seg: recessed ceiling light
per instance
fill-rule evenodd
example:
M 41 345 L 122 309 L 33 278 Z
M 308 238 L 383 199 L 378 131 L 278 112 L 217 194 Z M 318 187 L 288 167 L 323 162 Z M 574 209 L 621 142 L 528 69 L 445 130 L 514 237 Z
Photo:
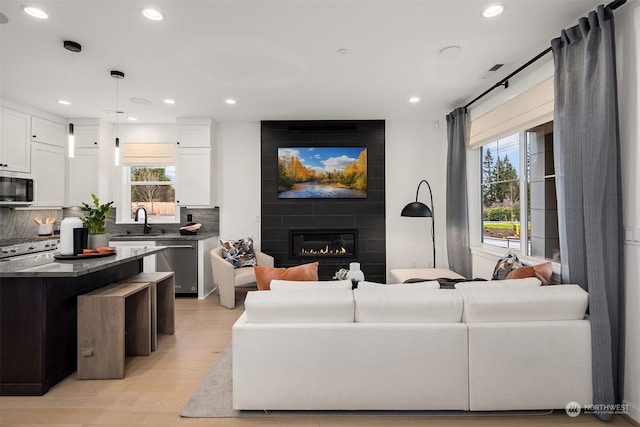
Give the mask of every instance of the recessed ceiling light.
M 230 104 L 231 105 L 236 104 L 236 100 L 232 99 L 226 99 L 225 102 L 226 104 Z
M 162 20 L 163 18 L 163 14 L 158 11 L 154 9 L 148 8 L 142 10 L 142 14 L 147 18 L 151 20 L 158 21 Z
M 420 100 L 420 98 L 418 97 L 411 97 L 409 100 L 410 103 L 418 103 Z
M 500 15 L 503 11 L 504 10 L 503 6 L 499 5 L 494 5 L 487 7 L 483 12 L 483 16 L 488 18 L 493 17 Z
M 62 105 L 70 105 L 71 103 L 71 102 L 67 100 L 61 99 L 62 100 L 58 100 L 58 103 Z
M 50 16 L 43 10 L 35 7 L 29 6 L 24 6 L 23 8 L 24 12 L 33 17 L 40 19 L 46 19 Z
M 442 48 L 439 52 L 439 56 L 444 59 L 454 59 L 460 56 L 462 48 L 459 46 L 449 46 Z
M 171 99 L 167 98 L 169 99 L 165 99 L 163 102 L 167 104 L 175 104 L 175 100 Z
M 349 50 L 345 48 L 342 48 L 337 50 L 337 53 L 341 55 L 345 55 L 348 54 Z
M 147 99 L 141 98 L 137 98 L 133 97 L 135 98 L 130 98 L 129 101 L 135 104 L 142 105 L 150 105 L 151 103 L 151 101 Z
M 136 121 L 139 120 L 135 117 L 128 117 L 127 119 L 131 121 Z

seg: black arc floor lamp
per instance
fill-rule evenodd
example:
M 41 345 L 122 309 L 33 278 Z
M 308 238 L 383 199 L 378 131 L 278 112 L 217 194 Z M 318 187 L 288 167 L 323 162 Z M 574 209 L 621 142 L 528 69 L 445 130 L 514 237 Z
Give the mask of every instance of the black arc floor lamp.
M 406 217 L 432 217 L 431 230 L 433 249 L 433 267 L 436 268 L 436 259 L 435 236 L 435 224 L 433 210 L 433 200 L 432 191 L 429 183 L 425 180 L 421 180 L 417 188 L 415 201 L 408 204 L 402 209 L 401 216 Z M 418 199 L 420 188 L 423 183 L 427 184 L 430 196 L 430 207 L 418 201 Z

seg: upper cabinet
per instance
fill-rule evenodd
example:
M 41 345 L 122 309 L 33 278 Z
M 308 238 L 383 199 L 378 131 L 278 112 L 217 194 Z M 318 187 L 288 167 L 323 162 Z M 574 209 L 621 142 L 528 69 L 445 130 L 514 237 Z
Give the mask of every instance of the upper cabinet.
M 111 183 L 114 176 L 113 144 L 108 143 L 111 133 L 110 126 L 97 119 L 87 119 L 83 122 L 74 125 L 75 147 L 75 157 L 68 159 L 67 206 L 82 206 L 82 202 L 92 203 L 91 193 L 96 194 L 100 199 L 111 200 L 113 191 Z
M 4 170 L 18 172 L 30 173 L 30 116 L 24 113 L 7 108 L 2 107 L 1 121 L 0 126 L 1 130 L 0 137 L 0 171 Z
M 214 122 L 210 119 L 178 119 L 178 127 L 177 132 L 178 140 L 176 144 L 176 200 L 179 206 L 213 206 L 215 202 L 215 196 L 212 190 L 216 187 L 212 181 L 215 176 L 211 166 L 215 164 L 214 159 L 215 148 L 213 142 L 213 136 L 215 131 Z
M 64 147 L 67 139 L 67 125 L 36 117 L 32 117 L 31 122 L 31 140 L 33 141 Z
M 191 124 L 178 124 L 178 137 L 177 146 L 178 148 L 209 147 L 211 146 L 211 120 L 208 124 L 197 125 Z
M 100 143 L 100 127 L 97 125 L 75 125 L 74 128 L 75 143 L 75 147 L 82 148 L 92 148 L 99 147 Z
M 35 200 L 34 207 L 63 207 L 65 199 L 65 175 L 66 151 L 64 147 L 36 142 L 31 142 L 31 158 L 32 172 L 35 182 Z

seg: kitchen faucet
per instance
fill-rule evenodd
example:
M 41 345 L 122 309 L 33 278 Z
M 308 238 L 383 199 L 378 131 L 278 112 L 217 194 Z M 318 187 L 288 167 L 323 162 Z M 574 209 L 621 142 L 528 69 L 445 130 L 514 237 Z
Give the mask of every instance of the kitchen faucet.
M 135 222 L 138 222 L 139 215 L 139 211 L 142 210 L 144 211 L 144 223 L 143 234 L 149 234 L 150 230 L 151 230 L 151 226 L 148 225 L 147 218 L 147 212 L 145 208 L 141 206 L 136 209 L 134 219 Z

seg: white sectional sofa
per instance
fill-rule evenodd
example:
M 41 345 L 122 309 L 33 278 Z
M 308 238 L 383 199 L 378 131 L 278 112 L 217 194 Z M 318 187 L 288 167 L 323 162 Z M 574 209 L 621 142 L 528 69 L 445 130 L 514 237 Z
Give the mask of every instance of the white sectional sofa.
M 564 408 L 572 400 L 584 405 L 591 403 L 591 354 L 589 322 L 585 317 L 588 295 L 576 285 L 503 287 L 461 287 L 457 289 L 435 289 L 437 282 L 415 286 L 362 286 L 352 291 L 350 281 L 344 281 L 344 288 L 324 289 L 321 283 L 304 285 L 301 289 L 271 284 L 272 291 L 249 292 L 245 301 L 245 311 L 233 326 L 233 408 L 239 410 L 504 410 Z

